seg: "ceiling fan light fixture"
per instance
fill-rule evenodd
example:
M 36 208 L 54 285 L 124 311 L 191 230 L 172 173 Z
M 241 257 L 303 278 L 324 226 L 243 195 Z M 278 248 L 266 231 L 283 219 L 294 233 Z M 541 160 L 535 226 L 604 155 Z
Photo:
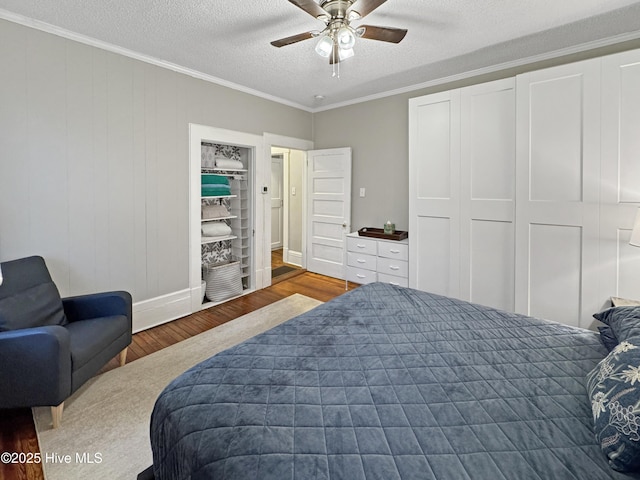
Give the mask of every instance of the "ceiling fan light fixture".
M 338 29 L 337 34 L 337 39 L 338 45 L 341 50 L 343 49 L 348 50 L 353 48 L 355 44 L 356 39 L 352 29 L 347 26 L 343 26 Z
M 349 22 L 359 20 L 361 17 L 360 13 L 356 11 L 352 10 L 350 10 L 347 15 L 347 19 Z
M 352 48 L 348 49 L 340 48 L 339 51 L 339 61 L 343 61 L 354 56 L 354 49 Z
M 316 45 L 315 50 L 317 54 L 325 58 L 329 57 L 333 49 L 333 40 L 327 35 L 323 35 L 320 39 Z

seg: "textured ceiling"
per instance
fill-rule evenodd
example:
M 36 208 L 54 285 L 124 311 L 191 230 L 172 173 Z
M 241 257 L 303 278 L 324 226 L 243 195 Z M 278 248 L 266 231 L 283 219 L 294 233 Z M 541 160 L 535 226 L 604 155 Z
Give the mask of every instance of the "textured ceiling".
M 270 45 L 270 41 L 311 30 L 320 30 L 325 25 L 285 0 L 55 0 L 0 0 L 0 17 L 28 24 L 33 19 L 76 34 L 179 66 L 308 110 L 322 109 L 434 81 L 529 58 L 533 59 L 569 49 L 640 37 L 640 1 L 612 0 L 389 0 L 361 21 L 352 23 L 408 28 L 407 37 L 398 45 L 362 39 L 356 44 L 354 57 L 340 64 L 340 78 L 334 78 L 328 61 L 314 53 L 315 40 L 308 40 L 279 49 Z M 315 95 L 325 96 L 324 100 L 313 99 Z

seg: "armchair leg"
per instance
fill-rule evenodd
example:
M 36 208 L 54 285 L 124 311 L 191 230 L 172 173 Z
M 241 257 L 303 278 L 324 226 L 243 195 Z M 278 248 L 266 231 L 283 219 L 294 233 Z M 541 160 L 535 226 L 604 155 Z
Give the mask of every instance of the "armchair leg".
M 63 402 L 57 406 L 53 406 L 51 407 L 51 411 L 53 427 L 54 429 L 58 428 L 61 422 L 64 406 L 64 402 Z
M 124 366 L 126 362 L 126 358 L 128 349 L 128 347 L 126 347 L 118 354 L 119 364 L 120 366 Z

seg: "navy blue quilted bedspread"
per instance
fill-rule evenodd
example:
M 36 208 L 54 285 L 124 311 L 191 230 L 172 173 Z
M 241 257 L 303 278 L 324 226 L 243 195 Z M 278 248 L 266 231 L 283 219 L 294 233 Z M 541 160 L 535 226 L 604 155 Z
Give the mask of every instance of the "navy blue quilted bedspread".
M 592 413 L 585 389 L 585 376 L 607 353 L 595 333 L 414 290 L 375 283 L 354 290 L 206 360 L 175 379 L 158 398 L 150 423 L 155 476 L 157 480 L 200 479 L 274 480 L 445 479 L 577 479 L 632 478 L 611 470 L 594 438 Z

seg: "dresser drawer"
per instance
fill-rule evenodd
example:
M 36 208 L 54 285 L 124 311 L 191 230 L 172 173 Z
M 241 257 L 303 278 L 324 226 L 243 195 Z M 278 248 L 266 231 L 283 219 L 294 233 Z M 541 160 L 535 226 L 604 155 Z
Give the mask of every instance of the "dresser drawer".
M 347 237 L 347 249 L 348 251 L 371 255 L 377 255 L 377 244 L 376 240 L 367 239 L 359 237 Z
M 408 261 L 408 244 L 394 244 L 390 242 L 379 242 L 377 255 L 381 257 L 390 258 L 401 260 Z
M 387 274 L 379 273 L 378 276 L 378 281 L 381 282 L 403 287 L 408 287 L 408 277 L 399 277 Z
M 400 260 L 378 257 L 377 260 L 377 266 L 376 270 L 380 273 L 396 276 L 403 277 L 408 277 L 408 262 Z
M 375 272 L 377 264 L 377 257 L 373 255 L 368 255 L 360 253 L 354 252 L 347 252 L 347 265 L 361 269 L 371 270 Z
M 353 267 L 347 267 L 347 280 L 351 282 L 362 284 L 366 284 L 377 281 L 377 273 L 374 271 L 366 270 Z

